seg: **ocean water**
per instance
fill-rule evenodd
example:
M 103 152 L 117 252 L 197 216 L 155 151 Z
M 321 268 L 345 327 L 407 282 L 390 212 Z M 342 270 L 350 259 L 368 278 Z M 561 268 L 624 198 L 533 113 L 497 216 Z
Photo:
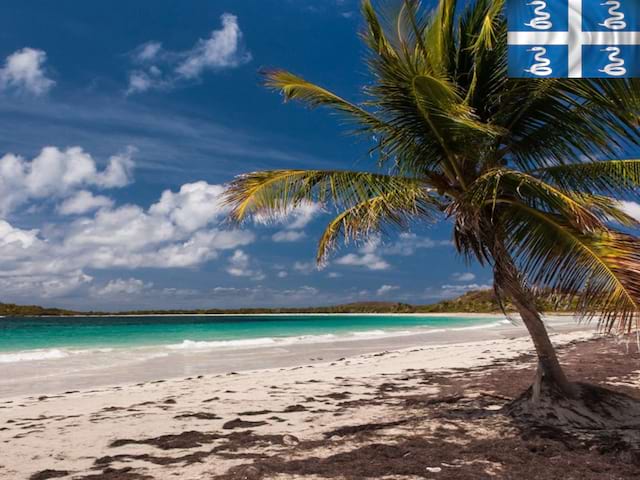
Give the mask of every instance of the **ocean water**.
M 177 352 L 219 350 L 284 346 L 308 343 L 335 342 L 360 339 L 442 332 L 449 330 L 484 329 L 503 325 L 505 321 L 490 316 L 484 317 L 375 315 L 288 315 L 284 316 L 179 316 L 0 318 L 0 364 L 55 360 L 90 353 L 104 353 L 135 350 Z

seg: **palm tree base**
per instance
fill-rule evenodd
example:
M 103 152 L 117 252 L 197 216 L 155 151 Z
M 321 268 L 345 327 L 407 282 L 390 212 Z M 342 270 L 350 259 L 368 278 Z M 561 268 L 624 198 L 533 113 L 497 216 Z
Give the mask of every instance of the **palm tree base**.
M 572 383 L 575 391 L 571 396 L 566 395 L 561 388 L 548 381 L 543 380 L 539 386 L 532 386 L 504 408 L 505 413 L 516 419 L 520 423 L 538 430 L 542 429 L 560 435 L 569 434 L 595 446 L 614 443 L 618 443 L 634 450 L 640 449 L 640 400 L 625 394 L 598 386 L 582 383 Z

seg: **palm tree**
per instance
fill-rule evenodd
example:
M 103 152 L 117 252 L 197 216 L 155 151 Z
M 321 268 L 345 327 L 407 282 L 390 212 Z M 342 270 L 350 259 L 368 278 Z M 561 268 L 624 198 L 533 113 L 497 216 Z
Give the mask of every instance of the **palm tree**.
M 367 61 L 372 81 L 362 89 L 366 100 L 356 104 L 284 70 L 266 72 L 266 84 L 284 95 L 285 100 L 298 100 L 312 107 L 329 107 L 349 122 L 354 132 L 374 141 L 370 154 L 378 161 L 371 171 L 274 170 L 241 175 L 230 183 L 225 199 L 233 208 L 231 218 L 238 222 L 254 214 L 281 214 L 306 201 L 332 204 L 341 212 L 330 222 L 320 240 L 317 258 L 322 263 L 339 241 L 360 240 L 393 227 L 406 228 L 415 222 L 451 219 L 456 249 L 465 257 L 492 266 L 497 298 L 510 298 L 533 340 L 539 361 L 539 374 L 532 395 L 538 399 L 543 385 L 569 399 L 580 395 L 580 387 L 566 378 L 534 300 L 537 291 L 574 295 L 582 318 L 597 317 L 605 331 L 629 332 L 637 326 L 640 298 L 640 242 L 625 231 L 639 223 L 621 210 L 618 200 L 635 192 L 640 183 L 640 160 L 607 160 L 639 144 L 640 81 L 636 80 L 612 80 L 508 79 L 506 64 L 506 25 L 503 13 L 504 0 L 476 0 L 459 7 L 454 0 L 442 0 L 428 13 L 415 1 L 403 0 L 394 15 L 380 15 L 368 0 L 362 5 L 366 27 L 361 35 L 368 49 Z

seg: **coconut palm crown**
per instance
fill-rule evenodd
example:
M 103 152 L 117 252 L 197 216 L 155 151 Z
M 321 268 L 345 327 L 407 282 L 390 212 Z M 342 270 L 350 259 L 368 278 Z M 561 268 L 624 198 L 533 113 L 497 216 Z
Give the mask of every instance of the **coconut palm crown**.
M 367 62 L 372 81 L 362 90 L 366 101 L 353 103 L 294 74 L 279 70 L 266 72 L 266 85 L 283 93 L 286 100 L 297 100 L 311 107 L 327 107 L 339 113 L 354 133 L 375 140 L 371 152 L 377 162 L 370 171 L 276 170 L 244 174 L 231 182 L 225 196 L 236 222 L 252 215 L 282 214 L 306 201 L 332 204 L 340 212 L 327 226 L 319 242 L 318 261 L 323 262 L 339 241 L 359 240 L 396 228 L 408 228 L 414 222 L 431 222 L 446 218 L 452 220 L 455 247 L 464 256 L 492 266 L 498 298 L 510 298 L 534 340 L 543 376 L 570 394 L 572 388 L 563 373 L 534 302 L 536 290 L 575 295 L 583 319 L 596 315 L 605 330 L 629 331 L 636 327 L 640 303 L 640 242 L 627 232 L 638 223 L 620 209 L 619 199 L 631 196 L 640 185 L 640 160 L 610 160 L 639 145 L 640 81 L 632 79 L 510 79 L 507 75 L 506 23 L 503 14 L 504 0 L 477 0 L 458 6 L 456 0 L 441 0 L 429 11 L 414 1 L 399 2 L 393 15 L 382 14 L 367 0 L 361 5 L 366 25 L 361 35 L 368 49 Z

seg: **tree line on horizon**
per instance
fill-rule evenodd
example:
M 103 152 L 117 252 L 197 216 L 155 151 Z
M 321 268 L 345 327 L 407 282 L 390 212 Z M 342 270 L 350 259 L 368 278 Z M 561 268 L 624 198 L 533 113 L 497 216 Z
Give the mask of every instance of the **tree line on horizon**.
M 222 309 L 224 308 L 201 309 L 136 310 L 115 312 L 93 311 L 77 311 L 64 309 L 44 307 L 36 305 L 21 305 L 5 303 L 0 303 L 0 315 L 7 317 L 51 316 L 100 315 L 120 314 L 125 315 L 180 314 L 243 314 L 288 313 L 294 314 L 307 313 L 468 313 L 500 313 L 503 307 L 506 311 L 515 311 L 513 305 L 509 302 L 501 306 L 493 290 L 474 290 L 452 299 L 443 300 L 432 304 L 418 305 L 399 302 L 358 302 L 327 306 L 293 308 L 289 307 Z M 536 301 L 540 310 L 547 312 L 566 312 L 575 310 L 576 306 L 575 301 L 569 297 L 550 294 L 539 295 Z

